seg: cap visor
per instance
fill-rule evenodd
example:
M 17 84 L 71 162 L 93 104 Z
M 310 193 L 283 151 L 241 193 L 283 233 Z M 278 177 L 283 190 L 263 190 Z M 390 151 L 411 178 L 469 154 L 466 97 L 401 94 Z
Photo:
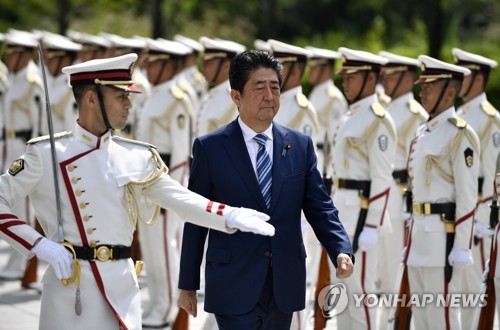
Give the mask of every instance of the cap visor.
M 117 89 L 128 92 L 133 93 L 142 93 L 142 91 L 138 89 L 135 85 L 131 84 L 129 85 L 110 85 Z

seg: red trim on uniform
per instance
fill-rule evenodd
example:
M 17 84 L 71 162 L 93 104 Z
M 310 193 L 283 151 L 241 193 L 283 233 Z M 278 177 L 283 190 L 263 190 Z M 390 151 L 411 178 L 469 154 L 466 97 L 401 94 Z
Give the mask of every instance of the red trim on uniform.
M 479 240 L 479 247 L 480 251 L 481 267 L 482 272 L 484 272 L 485 268 L 485 262 L 484 245 L 484 239 L 482 238 L 480 239 Z
M 361 277 L 361 281 L 362 291 L 366 298 L 365 280 L 365 278 L 366 272 L 365 274 L 366 266 L 366 252 L 362 251 Z M 364 302 L 363 306 L 367 322 L 367 330 L 371 329 L 370 315 L 369 313 L 368 306 Z
M 219 203 L 219 206 L 217 211 L 217 215 L 223 216 L 221 215 L 223 215 L 223 211 L 225 207 L 225 204 L 221 203 Z
M 448 300 L 445 305 L 444 307 L 445 319 L 446 330 L 450 330 L 450 324 L 449 305 L 450 301 Z M 444 278 L 444 296 L 447 297 L 448 297 L 448 282 L 446 281 L 446 277 L 445 272 L 443 272 Z
M 182 162 L 174 166 L 169 168 L 169 173 L 171 173 L 175 171 L 188 165 L 188 161 L 183 161 L 185 162 Z
M 29 225 L 27 223 L 23 221 L 18 219 L 15 215 L 9 214 L 3 214 L 1 215 L 0 216 L 0 220 L 5 219 L 10 219 L 12 220 L 6 222 L 0 223 L 0 232 L 4 233 L 7 236 L 21 245 L 28 250 L 31 250 L 34 246 L 8 229 L 13 226 L 25 225 Z
M 369 204 L 370 204 L 376 200 L 385 196 L 385 200 L 384 205 L 381 216 L 380 223 L 379 225 L 382 226 L 384 221 L 385 213 L 387 206 L 390 189 L 391 188 L 387 188 L 386 190 L 382 192 L 377 195 L 370 198 L 369 200 Z
M 97 150 L 99 150 L 95 148 L 81 154 L 75 156 L 60 163 L 61 172 L 64 180 L 65 185 L 75 218 L 77 226 L 79 231 L 83 246 L 88 246 L 88 242 L 78 206 L 71 183 L 69 176 L 66 170 L 66 166 L 71 163 L 78 159 L 83 157 L 92 152 Z M 115 315 L 118 321 L 124 330 L 128 330 L 126 325 L 120 316 L 116 311 L 114 307 L 109 301 L 106 295 L 103 282 L 98 269 L 95 261 L 88 261 L 92 271 L 97 285 L 103 297 Z
M 475 211 L 473 209 L 472 211 L 460 218 L 455 222 L 455 228 L 463 222 L 469 218 L 474 216 Z
M 492 196 L 491 196 L 484 198 L 477 203 L 478 205 L 481 204 L 488 202 L 492 200 Z
M 86 80 L 90 80 L 95 81 L 93 80 L 98 79 L 105 80 L 103 79 L 118 80 L 131 80 L 131 75 L 129 71 L 113 71 L 111 72 L 94 72 L 84 73 L 72 74 L 70 77 L 71 82 Z
M 489 265 L 490 269 L 489 274 L 490 272 L 490 278 L 494 278 L 495 277 L 496 269 L 497 254 L 498 242 L 498 232 L 499 232 L 498 228 L 499 228 L 497 224 L 497 228 L 495 232 L 494 239 L 492 242 L 493 246 L 492 254 L 490 257 L 490 263 Z
M 213 201 L 209 201 L 207 205 L 206 210 L 209 214 L 210 213 L 212 212 L 212 208 L 214 203 Z

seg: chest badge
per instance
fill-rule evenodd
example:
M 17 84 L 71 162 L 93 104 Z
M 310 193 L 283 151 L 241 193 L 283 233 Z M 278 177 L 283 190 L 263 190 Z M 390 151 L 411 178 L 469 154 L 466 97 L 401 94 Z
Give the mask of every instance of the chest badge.
M 386 151 L 388 146 L 388 137 L 385 135 L 380 135 L 378 139 L 378 141 L 379 147 L 381 151 Z

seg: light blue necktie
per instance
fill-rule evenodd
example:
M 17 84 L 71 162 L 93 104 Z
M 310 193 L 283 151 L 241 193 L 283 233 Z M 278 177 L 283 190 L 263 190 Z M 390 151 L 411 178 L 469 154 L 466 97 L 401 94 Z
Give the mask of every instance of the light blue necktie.
M 266 150 L 265 146 L 266 140 L 269 138 L 263 134 L 258 134 L 253 138 L 259 145 L 259 149 L 258 149 L 256 166 L 257 168 L 257 175 L 261 191 L 265 202 L 268 209 L 270 209 L 271 197 L 271 193 L 272 177 L 271 172 L 272 166 L 272 162 Z

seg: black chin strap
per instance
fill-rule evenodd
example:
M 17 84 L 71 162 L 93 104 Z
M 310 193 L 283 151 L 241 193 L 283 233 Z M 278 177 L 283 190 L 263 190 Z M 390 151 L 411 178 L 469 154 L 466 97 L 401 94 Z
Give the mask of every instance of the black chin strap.
M 224 62 L 225 58 L 220 58 L 219 61 L 217 69 L 215 74 L 210 81 L 210 84 L 213 86 L 215 83 L 221 71 L 222 66 Z
M 296 62 L 291 62 L 291 64 L 286 76 L 282 83 L 281 87 L 283 88 L 287 83 L 289 79 L 294 68 Z
M 397 90 L 401 83 L 405 73 L 404 71 L 399 73 L 399 77 L 397 82 L 394 87 L 392 91 L 389 93 L 388 94 L 389 97 L 393 98 L 393 96 Z
M 443 87 L 443 89 L 442 89 L 438 99 L 432 110 L 432 111 L 429 112 L 429 118 L 433 117 L 432 116 L 435 112 L 440 104 L 442 100 L 442 98 L 451 80 L 450 79 L 446 79 L 445 85 Z
M 96 85 L 96 88 L 100 106 L 102 116 L 107 129 L 109 130 L 113 130 L 113 128 L 109 122 L 106 112 L 103 99 L 102 89 L 100 85 Z
M 471 77 L 469 85 L 466 91 L 462 97 L 462 99 L 467 98 L 469 94 L 471 91 L 473 85 L 477 74 L 477 71 L 473 70 L 471 70 Z
M 353 104 L 360 100 L 361 95 L 365 88 L 367 81 L 368 75 L 370 71 L 364 71 L 363 82 L 361 87 L 357 95 L 350 104 Z

